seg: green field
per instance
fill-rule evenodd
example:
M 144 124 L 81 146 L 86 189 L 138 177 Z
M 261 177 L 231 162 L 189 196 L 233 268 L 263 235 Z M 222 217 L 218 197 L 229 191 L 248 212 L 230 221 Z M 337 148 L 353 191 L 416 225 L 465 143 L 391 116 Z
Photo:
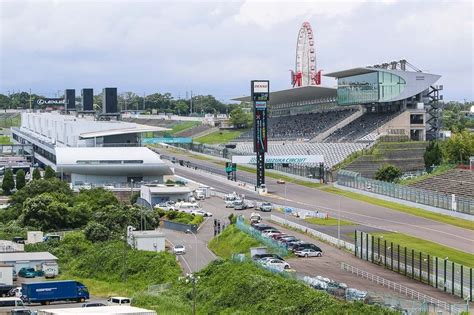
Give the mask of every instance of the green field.
M 257 247 L 262 245 L 255 239 L 236 228 L 235 225 L 231 225 L 225 229 L 219 236 L 214 238 L 209 242 L 208 247 L 219 257 L 228 259 L 232 257 L 232 254 L 239 253 L 249 254 L 251 247 Z
M 414 237 L 400 233 L 384 232 L 377 233 L 370 233 L 377 237 L 382 237 L 388 241 L 395 243 L 407 248 L 412 249 L 426 253 L 435 256 L 437 256 L 443 259 L 446 257 L 451 261 L 461 264 L 468 267 L 474 267 L 474 255 L 450 248 L 439 244 Z
M 9 136 L 0 136 L 0 145 L 8 145 L 12 144 L 12 142 Z
M 185 130 L 195 127 L 201 124 L 200 122 L 196 121 L 184 121 L 186 122 L 181 122 L 174 125 L 173 126 L 171 131 L 169 131 L 169 134 L 174 135 Z
M 219 130 L 204 136 L 194 139 L 195 142 L 206 144 L 217 144 L 226 143 L 231 141 L 238 137 L 244 130 Z
M 365 202 L 379 206 L 414 215 L 422 217 L 436 221 L 471 230 L 474 230 L 474 223 L 471 221 L 461 219 L 449 216 L 427 211 L 417 208 L 408 206 L 393 202 L 380 199 L 374 198 L 360 194 L 336 188 L 331 186 L 332 187 L 324 187 L 320 189 L 323 191 L 340 195 L 353 199 Z
M 336 218 L 325 218 L 327 219 L 319 218 L 306 218 L 305 220 L 306 222 L 318 225 L 329 226 L 337 226 L 338 224 L 338 219 Z M 340 220 L 340 224 L 341 226 L 345 226 L 356 225 L 353 222 L 345 220 Z

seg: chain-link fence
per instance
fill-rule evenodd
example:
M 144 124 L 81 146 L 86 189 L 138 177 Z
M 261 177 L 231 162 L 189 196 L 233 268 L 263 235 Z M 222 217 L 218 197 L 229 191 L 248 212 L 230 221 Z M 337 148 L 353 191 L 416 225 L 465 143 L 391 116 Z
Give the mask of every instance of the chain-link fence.
M 381 181 L 366 178 L 362 177 L 359 173 L 345 170 L 338 171 L 337 183 L 340 185 L 352 188 L 363 190 L 370 192 L 417 203 L 444 209 L 451 210 L 474 215 L 474 199 L 469 197 L 457 196 L 449 194 L 417 188 Z
M 473 268 L 467 267 L 448 260 L 444 259 L 391 242 L 381 237 L 377 237 L 361 231 L 355 231 L 355 256 L 360 258 L 382 266 L 393 271 L 404 275 L 413 279 L 430 285 L 451 294 L 473 301 Z

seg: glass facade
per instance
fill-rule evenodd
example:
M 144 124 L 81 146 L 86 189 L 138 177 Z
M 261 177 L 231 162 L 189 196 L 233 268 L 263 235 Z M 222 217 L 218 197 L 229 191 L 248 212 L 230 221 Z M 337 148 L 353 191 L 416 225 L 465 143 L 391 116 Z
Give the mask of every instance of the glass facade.
M 341 78 L 338 78 L 337 97 L 338 105 L 349 105 L 388 101 L 400 94 L 404 90 L 406 83 L 402 78 L 392 73 L 381 71 L 376 71 L 368 73 Z
M 400 94 L 404 90 L 406 83 L 402 78 L 394 74 L 386 72 L 381 71 L 379 74 L 380 96 L 380 100 L 381 102 L 390 100 Z

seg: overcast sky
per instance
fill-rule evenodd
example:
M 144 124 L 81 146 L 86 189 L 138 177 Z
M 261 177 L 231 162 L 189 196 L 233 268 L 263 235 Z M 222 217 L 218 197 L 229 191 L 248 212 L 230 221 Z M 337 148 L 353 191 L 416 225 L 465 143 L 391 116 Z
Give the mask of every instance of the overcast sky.
M 31 89 L 35 93 L 52 96 L 59 90 L 75 88 L 79 94 L 82 87 L 93 87 L 97 92 L 106 86 L 118 87 L 119 92 L 133 91 L 139 94 L 155 92 L 170 92 L 176 97 L 186 97 L 186 91 L 202 94 L 212 94 L 222 100 L 249 94 L 249 81 L 253 79 L 270 79 L 272 90 L 290 88 L 289 69 L 294 68 L 296 37 L 303 21 L 311 22 L 316 42 L 317 68 L 327 72 L 403 59 L 428 72 L 443 75 L 438 84 L 444 84 L 444 97 L 448 100 L 473 100 L 473 5 L 471 1 L 335 1 L 224 1 L 220 2 L 184 1 L 74 1 L 60 0 L 12 1 L 0 0 L 0 93 Z M 323 86 L 335 86 L 335 80 L 323 77 Z

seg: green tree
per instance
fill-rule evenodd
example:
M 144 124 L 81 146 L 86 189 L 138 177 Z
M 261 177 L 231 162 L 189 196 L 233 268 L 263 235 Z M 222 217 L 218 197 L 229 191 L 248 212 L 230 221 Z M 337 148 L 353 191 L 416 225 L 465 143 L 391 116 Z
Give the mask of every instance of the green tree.
M 44 174 L 44 179 L 49 179 L 56 178 L 56 173 L 51 166 L 47 165 L 49 166 L 46 166 Z
M 130 200 L 130 204 L 133 205 L 135 204 L 140 196 L 140 193 L 139 192 L 135 192 L 131 195 Z
M 375 175 L 375 179 L 378 180 L 389 182 L 393 182 L 394 181 L 402 175 L 402 171 L 398 168 L 392 165 L 388 164 L 381 166 L 377 171 Z
M 431 141 L 425 151 L 424 156 L 424 161 L 426 169 L 428 169 L 434 165 L 435 166 L 440 165 L 442 162 L 442 152 L 439 145 L 437 141 Z
M 102 224 L 95 222 L 89 222 L 85 229 L 84 228 L 84 232 L 86 239 L 92 242 L 101 242 L 109 240 L 111 236 L 111 232 L 110 231 L 107 227 Z
M 26 184 L 25 176 L 25 172 L 21 169 L 17 171 L 16 176 L 16 189 L 19 190 L 25 186 Z
M 251 115 L 250 113 L 246 113 L 241 107 L 236 107 L 238 108 L 233 109 L 230 114 L 230 120 L 232 124 L 235 128 L 248 128 L 251 124 Z
M 15 188 L 15 184 L 12 170 L 8 168 L 5 171 L 2 184 L 2 187 L 4 194 L 9 195 L 14 188 Z
M 445 141 L 443 143 L 442 147 L 443 157 L 446 162 L 455 163 L 468 163 L 469 157 L 474 155 L 474 133 L 472 133 L 467 130 L 464 130 L 460 132 L 452 133 L 451 137 Z
M 41 174 L 39 169 L 37 168 L 36 167 L 33 171 L 32 175 L 32 179 L 34 180 L 38 180 L 41 179 Z
M 57 230 L 65 227 L 66 220 L 68 213 L 68 208 L 67 204 L 60 202 L 50 193 L 43 193 L 43 194 L 27 199 L 25 202 L 22 213 L 23 214 L 22 221 L 23 225 L 40 229 L 43 231 Z

